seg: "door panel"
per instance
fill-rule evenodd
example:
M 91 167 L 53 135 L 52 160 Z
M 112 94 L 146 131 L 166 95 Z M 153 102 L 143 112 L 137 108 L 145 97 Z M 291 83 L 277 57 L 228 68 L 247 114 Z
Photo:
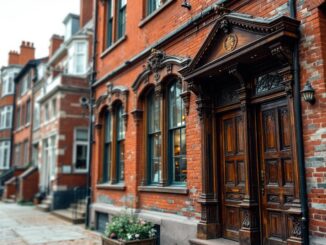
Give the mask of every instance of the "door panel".
M 285 244 L 289 234 L 287 222 L 289 218 L 286 210 L 290 208 L 286 206 L 289 199 L 293 201 L 294 193 L 294 168 L 292 154 L 292 145 L 290 119 L 289 111 L 285 100 L 261 105 L 258 114 L 259 121 L 258 126 L 258 130 L 260 137 L 258 144 L 260 151 L 260 171 L 261 204 L 263 239 L 263 244 Z
M 244 137 L 244 131 L 243 118 L 240 112 L 231 112 L 220 117 L 221 160 L 222 174 L 223 175 L 222 182 L 223 189 L 222 194 L 223 206 L 222 204 L 223 222 L 223 237 L 234 240 L 239 240 L 239 230 L 241 226 L 240 204 L 244 197 L 245 179 L 245 173 L 244 154 L 245 150 Z

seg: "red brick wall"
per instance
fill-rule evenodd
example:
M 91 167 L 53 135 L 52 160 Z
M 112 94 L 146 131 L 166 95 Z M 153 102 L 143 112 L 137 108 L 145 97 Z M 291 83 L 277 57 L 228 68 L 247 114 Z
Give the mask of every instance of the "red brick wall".
M 309 78 L 316 91 L 316 104 L 311 105 L 302 101 L 304 146 L 307 174 L 308 200 L 310 216 L 310 231 L 312 235 L 326 237 L 326 195 L 325 191 L 326 183 L 326 93 L 325 89 L 326 49 L 326 11 L 316 8 L 321 1 L 316 4 L 311 1 L 298 1 L 298 18 L 301 22 L 300 58 L 301 72 L 301 89 Z M 135 123 L 131 115 L 128 119 L 128 127 L 126 133 L 126 147 L 128 151 L 125 157 L 126 173 L 126 191 L 116 191 L 99 189 L 95 188 L 99 175 L 99 168 L 103 152 L 100 146 L 100 129 L 95 129 L 95 139 L 93 159 L 93 185 L 95 189 L 93 198 L 95 201 L 104 196 L 112 203 L 116 205 L 125 205 L 124 201 L 128 196 L 132 206 L 146 209 L 163 211 L 197 217 L 200 212 L 200 208 L 196 201 L 201 189 L 201 165 L 200 160 L 201 148 L 198 116 L 195 107 L 195 97 L 192 93 L 191 98 L 190 112 L 187 118 L 187 132 L 188 188 L 194 192 L 186 196 L 167 194 L 137 193 L 137 186 L 141 177 L 141 163 L 137 162 L 137 156 L 136 139 L 142 133 L 136 131 Z M 109 73 L 148 47 L 186 22 L 215 1 L 191 1 L 192 7 L 191 12 L 179 6 L 180 1 L 176 1 L 169 6 L 147 23 L 139 27 L 142 17 L 142 8 L 137 1 L 129 1 L 127 5 L 127 26 L 126 31 L 127 39 L 112 50 L 106 55 L 101 55 L 104 50 L 104 6 L 99 3 L 97 62 L 98 79 Z M 203 28 L 197 29 L 199 25 L 193 25 L 193 31 L 185 34 L 175 39 L 169 44 L 161 48 L 166 54 L 194 58 L 211 27 L 202 24 Z M 284 0 L 271 1 L 267 0 L 249 1 L 236 11 L 261 17 L 271 17 L 277 14 L 289 15 L 288 1 Z M 109 80 L 115 85 L 123 85 L 129 87 L 143 70 L 145 59 Z M 135 95 L 130 89 L 128 109 L 129 114 L 135 108 Z M 104 83 L 96 88 L 96 98 L 107 91 Z M 188 205 L 194 205 L 194 209 L 184 209 Z
M 316 102 L 313 106 L 307 103 L 302 103 L 304 132 L 304 139 L 306 163 L 306 171 L 308 191 L 308 199 L 310 211 L 310 230 L 312 235 L 326 237 L 326 181 L 326 99 L 325 78 L 326 38 L 325 32 L 326 30 L 326 11 L 316 8 L 310 9 L 308 13 L 304 7 L 298 14 L 302 19 L 302 29 L 303 35 L 300 48 L 301 70 L 301 87 L 303 87 L 306 81 L 310 81 L 315 90 Z M 309 4 L 305 7 L 310 8 Z
M 32 201 L 36 193 L 38 192 L 39 188 L 39 174 L 38 170 L 37 170 L 32 173 L 24 178 L 21 178 L 22 181 L 20 183 L 20 191 L 21 193 L 20 200 L 25 201 Z

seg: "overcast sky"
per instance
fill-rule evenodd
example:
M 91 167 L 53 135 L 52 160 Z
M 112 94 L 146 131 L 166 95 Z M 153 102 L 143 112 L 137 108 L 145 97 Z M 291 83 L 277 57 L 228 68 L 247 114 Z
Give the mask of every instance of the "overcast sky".
M 7 65 L 8 57 L 8 52 L 11 50 L 18 50 L 22 40 L 33 42 L 36 49 L 36 58 L 44 57 L 48 55 L 49 40 L 53 34 L 64 35 L 64 26 L 62 22 L 68 13 L 72 13 L 79 14 L 79 4 L 80 0 L 0 0 L 0 67 Z

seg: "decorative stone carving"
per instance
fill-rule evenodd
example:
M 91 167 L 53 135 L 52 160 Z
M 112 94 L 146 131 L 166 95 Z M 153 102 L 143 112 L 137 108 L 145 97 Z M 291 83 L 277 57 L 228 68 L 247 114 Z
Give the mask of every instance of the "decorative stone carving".
M 291 233 L 293 237 L 301 238 L 302 236 L 302 222 L 300 217 L 298 216 L 293 216 L 292 219 L 292 224 L 293 224 Z
M 165 53 L 162 51 L 154 49 L 152 49 L 151 54 L 147 61 L 147 68 L 153 72 L 154 73 L 154 77 L 155 81 L 158 81 L 160 78 L 159 70 L 162 68 L 162 62 L 165 57 Z
M 242 227 L 246 228 L 250 228 L 251 226 L 250 217 L 249 210 L 244 210 L 243 212 L 243 216 Z
M 270 74 L 263 75 L 257 78 L 255 86 L 255 94 L 257 95 L 267 93 L 272 90 L 277 88 L 282 87 L 282 77 L 277 73 L 268 73 Z
M 238 42 L 238 39 L 236 34 L 229 34 L 229 36 L 228 34 L 224 40 L 223 45 L 223 46 L 225 50 L 225 51 L 229 52 L 233 51 L 236 47 Z
M 187 115 L 189 115 L 190 101 L 190 94 L 192 94 L 188 91 L 185 91 L 180 94 L 180 95 L 183 100 L 185 109 Z
M 221 21 L 220 24 L 219 29 L 223 30 L 224 33 L 227 34 L 230 32 L 230 27 L 229 22 L 225 19 Z
M 291 65 L 292 63 L 292 53 L 289 47 L 283 45 L 279 43 L 276 44 L 270 47 L 271 53 L 273 56 L 277 57 L 280 62 L 284 65 Z
M 212 104 L 210 98 L 200 97 L 196 100 L 197 108 L 198 115 L 201 121 L 206 117 L 210 118 L 212 115 Z

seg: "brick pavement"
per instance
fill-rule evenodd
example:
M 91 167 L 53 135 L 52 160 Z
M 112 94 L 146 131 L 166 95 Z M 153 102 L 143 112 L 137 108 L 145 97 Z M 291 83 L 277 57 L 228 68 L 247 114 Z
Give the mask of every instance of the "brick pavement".
M 101 244 L 100 236 L 94 232 L 86 230 L 83 226 L 77 225 L 73 225 L 54 216 L 49 213 L 45 213 L 35 209 L 33 206 L 23 206 L 15 204 L 5 204 L 0 201 L 0 245 L 18 245 L 41 244 L 52 245 L 56 244 L 63 245 L 97 245 Z

